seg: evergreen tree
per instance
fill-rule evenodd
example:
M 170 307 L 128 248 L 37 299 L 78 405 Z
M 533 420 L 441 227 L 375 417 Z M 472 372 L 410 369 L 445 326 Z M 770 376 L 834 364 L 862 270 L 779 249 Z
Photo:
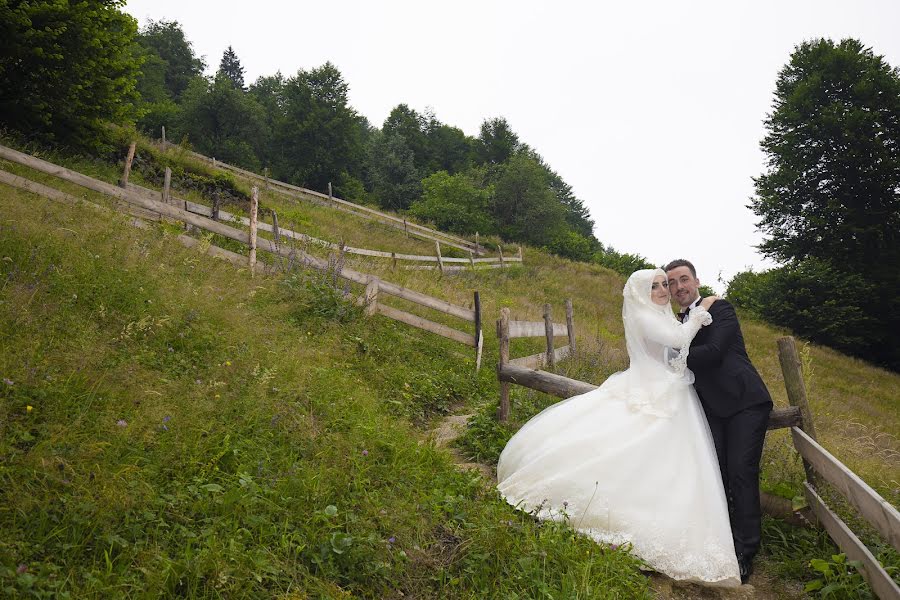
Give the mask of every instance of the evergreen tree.
M 245 71 L 232 47 L 230 45 L 223 54 L 220 64 L 218 73 L 224 76 L 231 81 L 235 89 L 245 90 L 244 77 Z

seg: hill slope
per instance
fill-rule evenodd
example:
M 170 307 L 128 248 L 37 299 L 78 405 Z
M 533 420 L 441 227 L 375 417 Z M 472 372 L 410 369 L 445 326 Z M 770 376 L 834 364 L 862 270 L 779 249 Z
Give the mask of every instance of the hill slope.
M 562 299 L 573 297 L 581 354 L 561 370 L 594 383 L 626 365 L 620 313 L 622 277 L 600 267 L 569 262 L 526 248 L 524 268 L 448 274 L 390 269 L 389 261 L 351 261 L 355 268 L 459 304 L 471 303 L 471 290 L 480 289 L 486 325 L 485 369 L 475 378 L 471 353 L 462 346 L 381 318 L 365 319 L 326 285 L 327 273 L 298 272 L 286 277 L 255 277 L 175 244 L 172 225 L 141 231 L 2 186 L 0 230 L 0 378 L 0 476 L 4 495 L 0 508 L 0 590 L 64 591 L 78 598 L 156 590 L 163 595 L 219 596 L 302 595 L 389 597 L 398 590 L 421 597 L 482 597 L 487 591 L 533 598 L 550 589 L 590 597 L 640 597 L 650 592 L 627 553 L 600 549 L 555 527 L 539 527 L 502 504 L 474 476 L 456 473 L 446 454 L 421 441 L 431 419 L 458 406 L 490 413 L 497 393 L 490 366 L 497 358 L 491 324 L 503 305 L 517 318 L 537 320 L 546 301 L 562 314 Z M 822 348 L 808 347 L 810 397 L 821 442 L 896 505 L 900 494 L 898 376 Z M 284 226 L 299 222 L 307 233 L 374 249 L 427 253 L 433 248 L 383 226 L 263 193 L 263 206 L 278 208 Z M 778 330 L 744 319 L 749 351 L 779 404 L 786 404 L 775 347 Z M 787 495 L 794 493 L 803 471 L 778 434 L 768 443 L 764 485 Z M 490 460 L 510 430 L 473 429 L 470 445 Z M 552 400 L 519 389 L 512 398 L 519 422 Z M 115 181 L 117 166 L 67 158 L 72 167 Z M 518 340 L 512 355 L 531 353 L 536 345 Z

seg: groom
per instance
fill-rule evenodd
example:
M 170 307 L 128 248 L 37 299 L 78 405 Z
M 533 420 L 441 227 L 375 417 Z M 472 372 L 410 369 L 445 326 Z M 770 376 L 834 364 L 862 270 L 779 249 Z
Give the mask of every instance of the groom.
M 699 331 L 690 346 L 687 365 L 695 376 L 695 387 L 707 417 L 717 453 L 732 520 L 732 531 L 742 582 L 746 583 L 752 571 L 752 560 L 759 547 L 761 535 L 761 514 L 759 492 L 759 467 L 772 401 L 763 381 L 749 360 L 734 308 L 727 301 L 719 299 L 708 309 L 714 321 Z M 679 258 L 666 265 L 669 290 L 681 308 L 680 318 L 689 319 L 691 309 L 700 303 L 699 283 L 693 263 Z

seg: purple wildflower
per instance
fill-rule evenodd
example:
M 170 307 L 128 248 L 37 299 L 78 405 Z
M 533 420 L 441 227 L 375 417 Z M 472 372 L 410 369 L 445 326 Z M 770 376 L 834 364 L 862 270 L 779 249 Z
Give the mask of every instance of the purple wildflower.
M 364 456 L 368 456 L 368 450 L 364 449 L 362 452 L 363 457 Z
M 393 536 L 392 536 L 388 539 L 388 543 L 390 544 L 394 544 L 396 542 L 396 538 Z
M 127 421 L 123 419 L 119 419 L 116 423 L 117 426 L 120 427 L 125 427 L 128 425 Z
M 167 431 L 170 429 L 167 427 L 168 426 L 164 424 L 160 426 L 160 429 L 163 431 Z
M 162 421 L 165 423 L 169 422 L 171 420 L 171 416 L 167 415 L 163 417 Z
M 14 383 L 11 379 L 7 378 L 3 378 L 3 383 L 7 385 L 8 386 L 13 386 L 14 384 Z
M 28 567 L 26 564 L 22 563 L 23 564 L 19 564 L 17 570 L 16 568 L 16 573 L 20 575 L 25 573 L 28 571 Z

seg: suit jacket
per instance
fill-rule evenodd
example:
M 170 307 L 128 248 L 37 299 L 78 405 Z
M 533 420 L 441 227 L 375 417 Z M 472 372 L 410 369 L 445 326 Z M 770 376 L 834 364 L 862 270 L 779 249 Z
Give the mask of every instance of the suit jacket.
M 748 357 L 739 323 L 733 306 L 725 300 L 719 299 L 711 307 L 709 311 L 713 319 L 713 323 L 700 329 L 691 344 L 687 364 L 695 376 L 695 388 L 707 413 L 724 419 L 751 406 L 772 403 L 768 390 Z

